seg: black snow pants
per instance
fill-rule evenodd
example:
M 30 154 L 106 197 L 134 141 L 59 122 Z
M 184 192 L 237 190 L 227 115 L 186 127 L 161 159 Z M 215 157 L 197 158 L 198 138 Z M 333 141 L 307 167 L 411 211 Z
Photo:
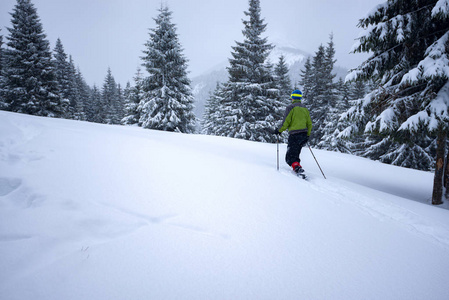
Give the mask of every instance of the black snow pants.
M 299 158 L 301 151 L 302 147 L 305 145 L 308 140 L 308 137 L 306 132 L 303 133 L 291 134 L 290 134 L 288 138 L 288 142 L 286 155 L 285 159 L 287 164 L 290 166 L 295 162 L 301 163 L 300 162 L 300 158 Z

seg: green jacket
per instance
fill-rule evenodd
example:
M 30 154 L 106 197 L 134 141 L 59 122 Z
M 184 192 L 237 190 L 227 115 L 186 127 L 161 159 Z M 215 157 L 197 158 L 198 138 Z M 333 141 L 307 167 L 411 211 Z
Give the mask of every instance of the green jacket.
M 299 101 L 301 100 L 295 100 L 292 104 L 287 107 L 284 114 L 283 124 L 279 131 L 282 132 L 288 129 L 289 134 L 293 134 L 298 133 L 307 132 L 307 136 L 310 136 L 312 128 L 312 123 L 308 109 Z

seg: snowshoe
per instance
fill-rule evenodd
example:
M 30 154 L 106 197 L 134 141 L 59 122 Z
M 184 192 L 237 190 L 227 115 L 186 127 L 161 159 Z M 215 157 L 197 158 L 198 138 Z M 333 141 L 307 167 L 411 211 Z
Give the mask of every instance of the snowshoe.
M 300 162 L 294 162 L 292 165 L 293 170 L 297 176 L 303 178 L 301 179 L 305 179 L 308 177 L 303 173 L 305 172 L 304 170 L 299 163 Z
M 297 176 L 305 180 L 306 178 L 307 180 L 307 177 L 305 173 L 304 174 L 304 169 L 302 173 L 297 173 Z
M 299 162 L 295 162 L 291 165 L 295 173 L 300 174 L 300 173 L 304 173 L 304 169 L 303 171 L 302 167 Z

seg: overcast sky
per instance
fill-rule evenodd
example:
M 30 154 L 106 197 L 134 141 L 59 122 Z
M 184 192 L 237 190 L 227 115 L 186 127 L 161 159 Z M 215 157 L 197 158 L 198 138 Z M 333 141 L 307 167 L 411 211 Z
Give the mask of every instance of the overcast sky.
M 236 41 L 243 41 L 242 32 L 243 28 L 242 19 L 246 19 L 244 12 L 248 10 L 248 0 L 75 0 L 32 0 L 35 6 L 53 51 L 57 37 L 61 39 L 66 53 L 71 55 L 89 84 L 102 85 L 109 66 L 117 82 L 125 85 L 127 81 L 131 82 L 141 61 L 144 44 L 148 39 L 149 28 L 155 28 L 154 20 L 162 3 L 166 3 L 173 13 L 172 20 L 177 27 L 177 32 L 187 58 L 191 77 L 201 74 L 228 59 Z M 320 44 L 327 45 L 330 33 L 334 34 L 337 64 L 347 68 L 357 67 L 368 56 L 364 54 L 349 54 L 350 50 L 361 30 L 357 26 L 358 20 L 366 15 L 371 9 L 385 0 L 261 0 L 262 16 L 268 25 L 265 34 L 271 42 L 282 42 L 296 47 L 312 54 L 317 50 Z M 0 26 L 6 43 L 9 32 L 5 28 L 11 26 L 11 13 L 17 0 L 0 0 Z

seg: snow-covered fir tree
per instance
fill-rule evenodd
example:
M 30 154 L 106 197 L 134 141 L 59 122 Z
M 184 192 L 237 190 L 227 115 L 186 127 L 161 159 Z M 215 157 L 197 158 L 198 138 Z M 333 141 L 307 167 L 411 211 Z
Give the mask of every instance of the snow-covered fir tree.
M 8 110 L 35 115 L 58 117 L 63 115 L 64 111 L 64 106 L 61 102 L 53 64 L 52 63 L 52 54 L 36 9 L 30 0 L 18 0 L 13 10 L 11 22 L 13 27 L 7 28 L 9 32 L 7 47 L 4 51 L 3 85 L 2 94 Z
M 3 36 L 4 35 L 0 34 L 0 110 L 2 110 L 6 109 L 6 104 L 3 98 L 2 94 L 3 84 L 4 84 L 3 79 L 2 71 L 4 63 L 3 60 Z M 1 33 L 1 29 L 0 27 L 0 31 Z
M 350 126 L 351 122 L 347 117 L 347 111 L 357 100 L 365 97 L 367 93 L 367 86 L 363 81 L 351 82 L 345 82 L 341 77 L 337 83 L 337 90 L 339 91 L 339 95 L 336 107 L 338 112 L 334 121 L 335 123 L 335 127 L 333 132 L 328 132 L 323 140 L 329 142 L 325 144 L 332 147 L 328 148 L 322 147 L 331 150 L 354 154 L 361 156 L 363 152 L 373 144 L 377 142 L 370 134 L 360 134 L 348 137 L 343 133 L 349 125 Z M 323 141 L 320 145 L 324 146 Z
M 349 109 L 350 85 L 346 83 L 340 78 L 336 85 L 337 94 L 331 98 L 335 99 L 333 105 L 329 105 L 329 109 L 326 116 L 326 119 L 324 120 L 323 135 L 318 145 L 319 148 L 346 153 L 352 153 L 354 145 L 343 139 L 339 138 L 341 132 L 347 125 L 346 123 L 342 123 L 342 115 Z
M 56 45 L 53 51 L 54 55 L 54 61 L 56 80 L 57 80 L 61 98 L 61 101 L 67 106 L 66 113 L 66 118 L 72 118 L 71 114 L 73 114 L 76 99 L 75 98 L 76 93 L 74 73 L 72 70 L 67 54 L 66 54 L 62 43 L 59 37 L 56 42 Z
M 1 76 L 1 72 L 3 65 L 3 59 L 2 61 L 3 53 L 3 36 L 4 35 L 0 34 L 0 76 Z M 0 27 L 0 32 L 1 34 L 2 29 Z
M 309 55 L 306 60 L 304 66 L 304 67 L 301 71 L 300 80 L 296 88 L 300 88 L 298 87 L 301 86 L 301 90 L 303 94 L 303 98 L 306 99 L 310 99 L 314 96 L 311 95 L 312 91 L 312 85 L 313 87 L 312 80 L 312 67 L 311 58 Z
M 351 109 L 350 114 L 354 120 L 353 125 L 348 128 L 347 134 L 363 131 L 379 135 L 381 139 L 379 143 L 371 146 L 376 156 L 369 157 L 397 165 L 425 170 L 433 169 L 435 136 L 438 140 L 438 145 L 444 148 L 449 125 L 449 88 L 448 84 L 449 72 L 449 0 L 408 1 L 390 0 L 379 6 L 359 22 L 359 27 L 365 28 L 365 33 L 358 39 L 358 43 L 354 46 L 354 52 L 373 52 L 372 56 L 348 75 L 347 80 L 373 78 L 379 87 L 368 96 L 361 100 Z M 444 152 L 437 148 L 436 168 L 439 172 L 439 161 L 444 159 Z
M 69 109 L 71 114 L 71 118 L 76 119 L 78 119 L 78 115 L 80 107 L 80 104 L 82 107 L 82 102 L 81 98 L 80 91 L 77 84 L 77 75 L 75 65 L 73 60 L 71 56 L 69 54 L 68 61 L 68 72 L 70 80 L 69 88 L 67 89 L 66 94 L 69 100 L 70 100 L 70 104 Z
M 100 123 L 104 123 L 103 106 L 101 92 L 99 88 L 95 85 L 94 85 L 91 90 L 88 100 L 85 106 L 86 120 L 90 122 Z
M 124 115 L 125 110 L 124 107 L 125 103 L 125 99 L 123 94 L 123 90 L 119 82 L 117 85 L 117 100 L 115 103 L 115 109 L 116 113 L 114 119 L 114 124 L 121 124 L 122 118 L 123 120 L 125 113 Z
M 291 104 L 291 100 L 290 96 L 293 89 L 290 77 L 288 73 L 289 69 L 285 61 L 285 58 L 282 54 L 279 58 L 278 62 L 275 66 L 274 71 L 274 77 L 275 87 L 278 91 L 278 99 L 283 105 L 280 111 L 290 104 Z M 281 136 L 280 142 L 284 142 L 287 143 L 288 135 L 285 131 Z
M 446 144 L 447 153 L 446 162 L 443 179 L 443 183 L 445 190 L 446 188 L 445 196 L 448 201 L 449 199 L 449 138 Z
M 274 79 L 278 88 L 280 97 L 282 99 L 285 104 L 290 104 L 290 97 L 292 90 L 293 92 L 290 76 L 288 75 L 289 69 L 285 61 L 285 56 L 281 55 L 278 62 L 275 67 L 274 72 Z
M 120 124 L 120 122 L 123 117 L 121 114 L 122 108 L 121 98 L 119 94 L 119 90 L 110 68 L 108 68 L 107 74 L 104 81 L 101 94 L 102 102 L 102 110 L 104 111 L 102 114 L 103 123 L 110 124 Z
M 140 112 L 138 108 L 140 103 L 143 98 L 143 92 L 142 83 L 143 75 L 139 67 L 134 78 L 134 86 L 132 86 L 128 83 L 124 97 L 125 99 L 125 116 L 122 120 L 122 124 L 127 125 L 131 125 L 138 124 L 140 119 Z
M 431 169 L 434 163 L 432 144 L 434 140 L 430 133 L 436 130 L 436 124 L 444 124 L 445 116 L 444 110 L 434 108 L 435 104 L 442 101 L 436 96 L 447 81 L 447 52 L 448 34 L 447 1 L 388 1 L 360 21 L 359 26 L 365 29 L 365 33 L 354 47 L 354 52 L 373 52 L 373 56 L 348 75 L 347 80 L 364 79 L 373 79 L 379 87 L 368 96 L 362 99 L 351 109 L 350 114 L 354 121 L 352 126 L 348 128 L 347 133 L 368 132 L 380 135 L 382 140 L 370 148 L 370 158 L 397 165 L 425 170 Z
M 274 82 L 273 66 L 266 60 L 273 46 L 262 35 L 267 26 L 261 16 L 260 0 L 249 0 L 249 10 L 244 12 L 249 19 L 243 21 L 244 27 L 243 33 L 244 37 L 244 42 L 236 42 L 237 45 L 232 47 L 233 51 L 228 70 L 229 78 L 222 88 L 223 97 L 219 108 L 224 124 L 216 130 L 225 136 L 265 142 L 275 142 L 276 138 L 271 133 L 282 117 L 283 104 L 280 100 L 280 94 Z
M 207 101 L 205 105 L 205 109 L 203 117 L 202 124 L 201 122 L 202 129 L 201 133 L 209 135 L 225 135 L 218 131 L 223 127 L 224 119 L 221 115 L 221 111 L 220 106 L 223 100 L 223 92 L 221 84 L 217 83 L 216 87 L 214 91 L 210 96 Z
M 367 92 L 367 86 L 365 82 L 361 80 L 360 80 L 353 82 L 348 82 L 344 84 L 350 84 L 350 91 L 349 98 L 353 100 L 362 99 L 366 96 Z
M 325 130 L 326 124 L 334 117 L 330 116 L 328 119 L 328 114 L 332 112 L 333 114 L 338 113 L 335 108 L 337 97 L 336 87 L 334 82 L 335 74 L 333 74 L 335 51 L 332 34 L 330 40 L 326 48 L 321 44 L 310 62 L 306 61 L 305 68 L 302 72 L 301 81 L 306 92 L 304 95 L 304 103 L 309 110 L 313 124 L 313 128 L 309 143 L 313 145 L 318 145 L 325 134 Z
M 134 121 L 130 115 L 131 115 L 133 110 L 132 107 L 132 102 L 130 101 L 131 85 L 129 81 L 128 81 L 123 91 L 124 105 L 124 116 L 122 120 L 121 119 L 121 124 L 126 125 L 138 124 L 137 123 L 135 119 Z M 134 106 L 137 108 L 137 105 Z
M 159 10 L 159 15 L 154 19 L 156 23 L 156 28 L 150 30 L 150 39 L 145 43 L 146 49 L 142 58 L 145 68 L 149 75 L 142 80 L 143 98 L 138 108 L 141 113 L 139 123 L 144 128 L 187 133 L 193 133 L 195 129 L 196 119 L 193 112 L 194 104 L 194 100 L 190 85 L 190 80 L 187 76 L 187 60 L 183 54 L 183 50 L 179 41 L 175 24 L 172 23 L 172 13 L 167 6 L 162 6 Z
M 74 119 L 78 120 L 87 120 L 87 116 L 88 104 L 90 97 L 91 93 L 91 89 L 85 80 L 79 68 L 77 68 L 75 72 L 75 78 L 74 76 L 75 85 L 76 103 Z M 73 71 L 74 67 L 73 61 L 71 57 L 69 57 L 71 68 Z

